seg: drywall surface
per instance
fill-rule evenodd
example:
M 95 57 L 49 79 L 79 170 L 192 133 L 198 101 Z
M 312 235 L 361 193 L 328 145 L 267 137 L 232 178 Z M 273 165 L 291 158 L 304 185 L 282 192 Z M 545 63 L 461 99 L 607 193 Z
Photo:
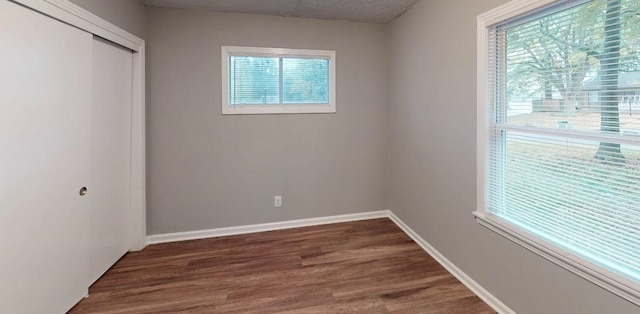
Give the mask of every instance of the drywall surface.
M 146 8 L 140 1 L 136 0 L 69 0 L 72 2 L 80 6 L 98 16 L 114 24 L 143 39 L 145 39 L 147 33 L 146 26 Z
M 639 313 L 640 308 L 590 283 L 488 230 L 476 223 L 472 214 L 476 207 L 476 16 L 505 2 L 501 0 L 472 1 L 464 0 L 431 0 L 420 2 L 390 26 L 390 138 L 390 209 L 439 251 L 507 305 L 518 313 Z
M 148 235 L 244 225 L 387 209 L 386 165 L 387 121 L 386 83 L 387 37 L 386 28 L 381 25 L 334 21 L 222 13 L 196 10 L 149 8 L 148 62 L 147 147 Z M 221 115 L 221 45 L 336 50 L 337 63 L 337 114 L 245 115 Z M 274 208 L 274 198 L 277 194 L 283 196 L 283 207 Z

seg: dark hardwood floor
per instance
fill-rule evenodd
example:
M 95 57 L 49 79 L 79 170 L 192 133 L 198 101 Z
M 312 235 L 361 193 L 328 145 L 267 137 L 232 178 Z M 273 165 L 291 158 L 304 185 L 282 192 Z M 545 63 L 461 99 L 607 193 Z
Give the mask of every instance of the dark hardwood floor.
M 129 253 L 91 287 L 89 296 L 73 308 L 69 313 L 495 313 L 491 309 L 428 255 L 392 222 L 387 218 L 191 241 L 152 245 L 142 251 Z

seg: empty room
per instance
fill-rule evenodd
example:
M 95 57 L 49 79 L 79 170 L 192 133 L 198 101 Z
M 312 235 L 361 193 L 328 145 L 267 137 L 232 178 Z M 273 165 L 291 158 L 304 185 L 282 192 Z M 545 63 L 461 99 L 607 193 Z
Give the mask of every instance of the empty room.
M 170 313 L 640 313 L 640 1 L 629 0 L 0 0 L 0 314 Z

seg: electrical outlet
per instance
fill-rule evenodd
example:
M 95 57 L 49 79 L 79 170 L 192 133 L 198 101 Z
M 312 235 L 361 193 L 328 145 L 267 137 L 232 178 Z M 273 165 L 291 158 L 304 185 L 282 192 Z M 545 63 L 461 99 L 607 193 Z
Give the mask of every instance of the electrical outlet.
M 275 196 L 274 199 L 274 207 L 281 207 L 282 205 L 282 196 Z

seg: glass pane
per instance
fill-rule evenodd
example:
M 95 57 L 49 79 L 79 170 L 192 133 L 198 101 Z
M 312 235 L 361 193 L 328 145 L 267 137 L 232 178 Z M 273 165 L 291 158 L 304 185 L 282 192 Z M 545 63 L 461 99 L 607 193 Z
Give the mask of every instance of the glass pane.
M 329 104 L 329 60 L 325 59 L 283 58 L 283 102 L 286 104 Z
M 506 123 L 513 125 L 542 128 L 579 130 L 597 133 L 611 133 L 629 135 L 640 135 L 640 20 L 636 13 L 640 8 L 638 0 L 623 0 L 617 1 L 595 0 L 576 6 L 572 3 L 559 5 L 556 12 L 519 24 L 505 27 L 502 40 L 506 43 L 506 60 L 500 65 L 505 88 Z
M 617 145 L 622 154 L 615 160 L 603 160 L 596 157 L 603 144 L 614 144 L 536 134 L 505 132 L 503 150 L 492 157 L 503 160 L 495 169 L 504 183 L 504 187 L 491 189 L 492 207 L 498 215 L 535 233 L 567 250 L 583 256 L 640 281 L 640 146 Z
M 229 65 L 229 103 L 233 105 L 249 105 L 276 104 L 280 103 L 279 88 L 279 58 L 238 56 L 230 56 Z

